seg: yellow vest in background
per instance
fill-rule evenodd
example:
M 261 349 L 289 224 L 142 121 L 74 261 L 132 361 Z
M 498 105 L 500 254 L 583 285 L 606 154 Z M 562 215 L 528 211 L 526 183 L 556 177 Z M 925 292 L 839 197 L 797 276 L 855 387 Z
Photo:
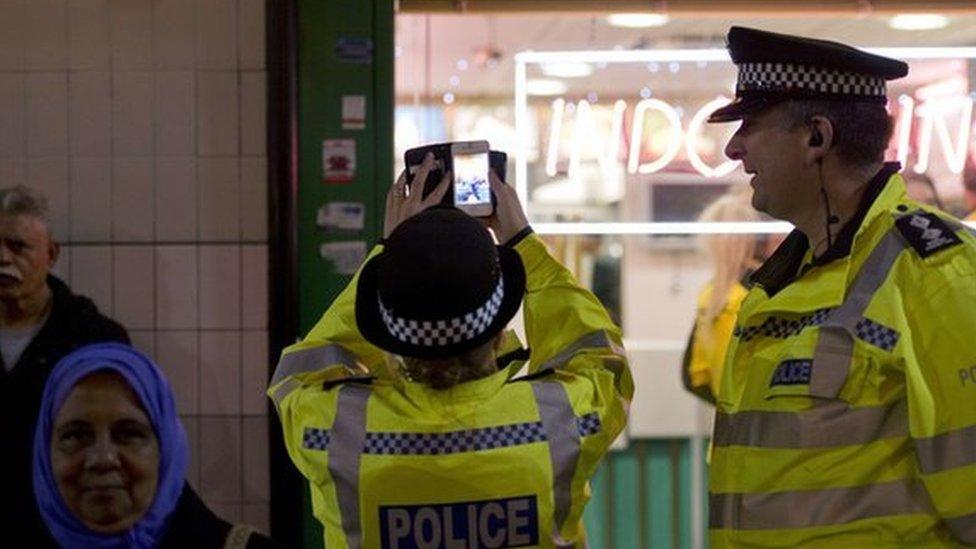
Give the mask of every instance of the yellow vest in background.
M 713 397 L 718 395 L 728 345 L 731 338 L 740 306 L 748 291 L 741 283 L 733 284 L 728 293 L 726 304 L 720 313 L 710 322 L 705 321 L 704 312 L 708 307 L 714 287 L 710 282 L 699 292 L 694 333 L 691 342 L 691 358 L 688 367 L 691 384 L 695 387 L 709 386 Z
M 907 199 L 901 176 L 893 175 L 868 210 L 847 256 L 808 270 L 771 296 L 758 284 L 743 302 L 729 351 L 718 401 L 710 476 L 710 523 L 712 547 L 938 547 L 976 544 L 976 238 L 952 217 Z
M 581 516 L 589 495 L 588 481 L 604 454 L 625 425 L 627 408 L 635 390 L 618 331 L 597 299 L 574 281 L 570 273 L 550 257 L 541 241 L 532 234 L 516 246 L 528 273 L 524 314 L 531 359 L 527 377 L 513 378 L 524 363 L 517 360 L 493 375 L 440 391 L 406 380 L 390 367 L 385 354 L 362 339 L 355 325 L 355 278 L 303 341 L 285 350 L 268 392 L 277 405 L 290 458 L 310 483 L 314 515 L 324 524 L 326 547 L 585 547 Z

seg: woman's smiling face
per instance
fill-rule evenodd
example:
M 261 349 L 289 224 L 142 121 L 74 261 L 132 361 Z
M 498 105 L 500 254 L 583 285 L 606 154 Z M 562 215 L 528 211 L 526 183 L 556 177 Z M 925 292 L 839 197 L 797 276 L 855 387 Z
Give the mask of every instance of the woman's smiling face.
M 103 533 L 117 533 L 125 531 L 141 518 L 152 504 L 157 490 L 160 455 L 158 438 L 147 415 L 133 390 L 119 374 L 108 372 L 97 372 L 84 378 L 73 387 L 56 415 L 51 442 L 51 466 L 62 498 L 72 513 L 91 530 Z

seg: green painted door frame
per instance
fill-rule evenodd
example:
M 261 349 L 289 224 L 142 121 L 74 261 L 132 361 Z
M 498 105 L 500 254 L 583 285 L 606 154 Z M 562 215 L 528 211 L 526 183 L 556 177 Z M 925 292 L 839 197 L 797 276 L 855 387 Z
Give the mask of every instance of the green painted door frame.
M 381 234 L 386 191 L 393 180 L 394 60 L 394 0 L 293 0 L 290 4 L 295 14 L 294 32 L 297 103 L 293 128 L 297 137 L 296 157 L 292 163 L 297 171 L 297 187 L 294 191 L 294 227 L 278 227 L 284 231 L 295 230 L 296 307 L 298 335 L 306 334 L 351 278 L 336 261 L 324 258 L 320 252 L 322 245 L 361 246 L 368 251 Z M 327 203 L 359 203 L 363 209 L 363 223 L 360 229 L 321 228 L 316 224 L 320 209 Z M 280 496 L 303 499 L 300 544 L 309 548 L 322 547 L 322 528 L 312 516 L 308 490 L 292 484 Z M 329 179 L 348 179 L 340 182 L 327 182 L 323 168 L 323 143 L 327 140 L 346 140 L 340 149 L 348 163 L 338 165 L 340 174 Z M 355 170 L 349 170 L 348 160 L 354 160 Z M 350 141 L 354 151 L 354 158 L 349 158 Z M 280 528 L 287 528 L 283 517 Z

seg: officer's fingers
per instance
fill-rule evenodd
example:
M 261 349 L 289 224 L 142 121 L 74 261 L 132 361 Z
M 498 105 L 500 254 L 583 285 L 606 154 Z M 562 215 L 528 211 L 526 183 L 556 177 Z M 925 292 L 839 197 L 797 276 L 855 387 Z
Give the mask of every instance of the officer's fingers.
M 411 184 L 411 190 L 414 191 L 409 198 L 413 198 L 415 196 L 419 199 L 422 195 L 428 175 L 434 166 L 434 153 L 428 152 L 425 156 L 423 161 L 416 173 Z
M 423 207 L 427 207 L 435 205 L 439 203 L 451 187 L 452 174 L 451 172 L 447 172 L 435 189 L 431 193 L 423 202 Z
M 397 179 L 390 188 L 387 194 L 386 201 L 388 209 L 393 202 L 397 199 L 405 196 L 406 184 L 406 172 L 404 169 L 399 175 Z

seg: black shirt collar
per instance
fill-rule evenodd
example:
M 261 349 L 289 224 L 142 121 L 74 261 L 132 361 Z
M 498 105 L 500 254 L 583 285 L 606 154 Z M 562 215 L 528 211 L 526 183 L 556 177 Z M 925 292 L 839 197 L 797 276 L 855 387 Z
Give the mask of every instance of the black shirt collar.
M 760 284 L 770 296 L 777 293 L 792 281 L 801 270 L 801 264 L 809 247 L 808 239 L 803 233 L 795 229 L 788 236 L 767 261 L 752 275 L 751 280 L 754 284 Z M 804 271 L 810 268 L 827 264 L 850 254 L 854 238 L 870 208 L 893 174 L 897 173 L 902 168 L 898 162 L 887 162 L 869 182 L 854 215 L 841 229 L 830 247 L 821 255 L 813 259 L 812 263 L 804 267 Z

